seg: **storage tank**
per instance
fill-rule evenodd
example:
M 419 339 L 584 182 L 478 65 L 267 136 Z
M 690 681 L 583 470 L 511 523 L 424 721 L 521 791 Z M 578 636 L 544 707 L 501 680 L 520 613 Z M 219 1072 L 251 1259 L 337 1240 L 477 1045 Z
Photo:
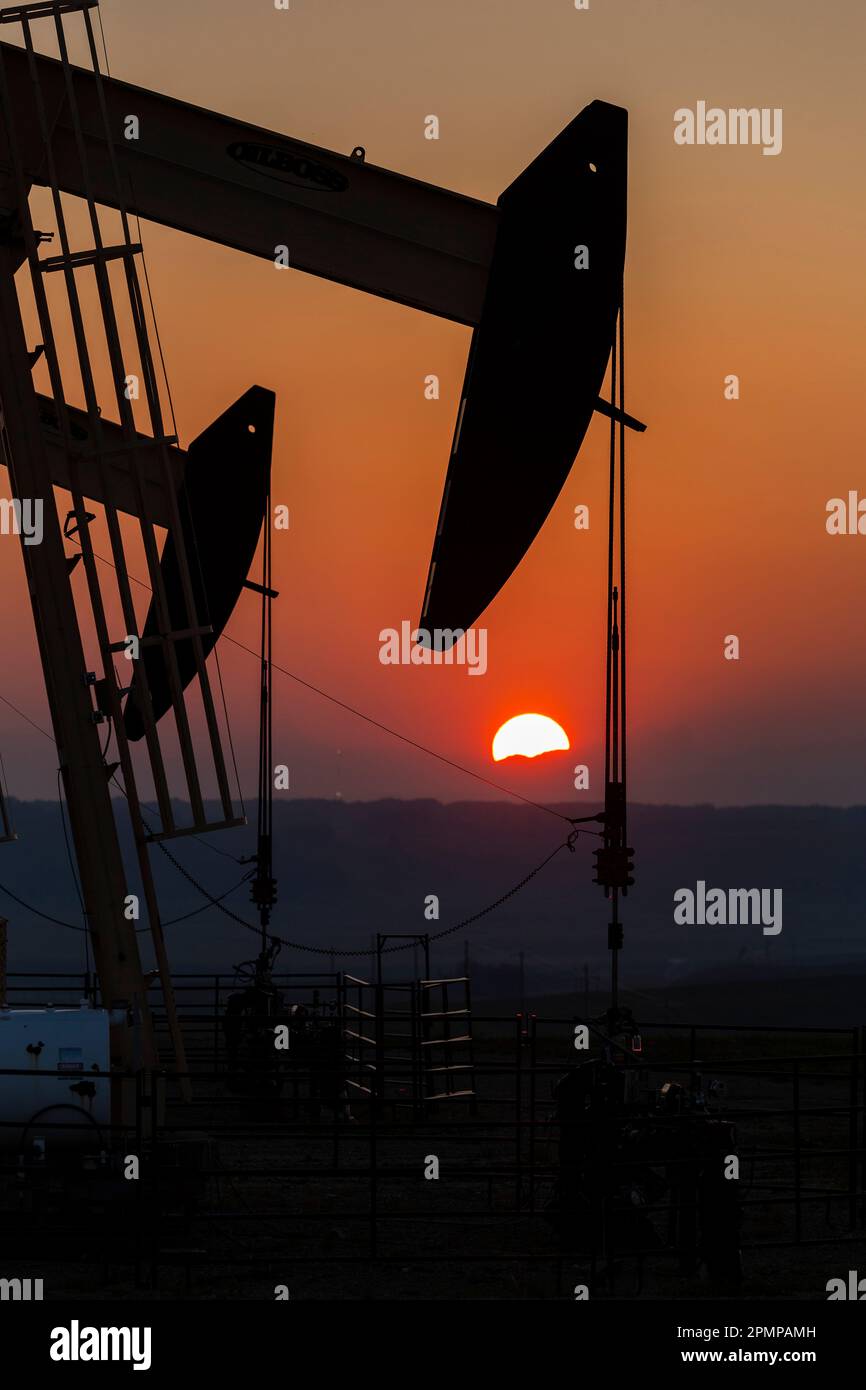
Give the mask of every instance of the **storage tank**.
M 101 1149 L 108 1146 L 107 1128 L 110 1121 L 110 1078 L 97 1073 L 109 1071 L 109 1011 L 82 1003 L 81 1007 L 32 1007 L 0 1008 L 0 1147 L 21 1153 L 30 1148 L 43 1149 L 48 1157 L 59 1148 Z M 8 1075 L 13 1070 L 22 1074 Z

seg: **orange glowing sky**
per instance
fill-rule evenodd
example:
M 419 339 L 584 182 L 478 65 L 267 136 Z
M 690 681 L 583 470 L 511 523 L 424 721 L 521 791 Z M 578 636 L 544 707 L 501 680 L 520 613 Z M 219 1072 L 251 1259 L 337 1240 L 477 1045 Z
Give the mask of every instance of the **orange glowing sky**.
M 626 289 L 627 407 L 651 426 L 630 444 L 630 765 L 634 798 L 650 801 L 862 802 L 866 765 L 862 712 L 866 651 L 859 639 L 866 537 L 828 537 L 824 524 L 827 499 L 866 485 L 858 428 L 864 371 L 863 6 L 853 0 L 826 8 L 807 0 L 595 0 L 581 13 L 566 0 L 379 0 L 376 5 L 293 0 L 289 12 L 219 0 L 105 0 L 102 9 L 113 75 L 337 150 L 365 145 L 370 161 L 490 201 L 594 97 L 630 108 L 630 218 Z M 596 420 L 572 476 L 526 561 L 482 620 L 489 631 L 489 670 L 476 680 L 463 668 L 382 666 L 378 632 L 418 617 L 470 330 L 147 224 L 145 247 L 183 444 L 254 381 L 278 392 L 273 499 L 290 505 L 292 527 L 274 539 L 275 660 L 317 685 L 480 773 L 489 773 L 491 736 L 514 713 L 542 709 L 570 732 L 570 754 L 508 762 L 493 775 L 529 796 L 570 799 L 573 763 L 588 763 L 595 777 L 586 800 L 601 794 L 606 425 Z M 290 766 L 292 795 L 473 797 L 493 794 L 278 676 L 274 758 Z M 0 536 L 6 658 L 0 691 L 42 725 L 48 722 L 16 539 Z M 676 147 L 672 112 L 703 99 L 712 105 L 784 108 L 784 149 L 776 159 L 749 148 Z M 51 795 L 57 761 L 52 746 L 0 705 L 0 742 L 13 795 Z M 256 663 L 225 646 L 221 658 L 247 796 L 255 769 Z M 245 597 L 228 630 L 255 647 L 257 606 Z M 740 662 L 721 657 L 726 634 L 740 636 Z M 722 398 L 727 373 L 740 375 L 741 400 Z M 422 138 L 427 113 L 440 116 L 440 141 Z M 574 531 L 576 504 L 590 506 L 590 531 Z M 427 374 L 440 376 L 441 400 L 424 400 Z

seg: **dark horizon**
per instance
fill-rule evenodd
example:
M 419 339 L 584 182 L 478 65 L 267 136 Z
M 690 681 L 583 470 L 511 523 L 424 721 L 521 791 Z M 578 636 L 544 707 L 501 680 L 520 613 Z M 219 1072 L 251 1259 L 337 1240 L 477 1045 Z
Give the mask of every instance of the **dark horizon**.
M 866 807 L 690 807 L 637 805 L 631 808 L 630 841 L 636 848 L 635 885 L 623 902 L 625 977 L 636 986 L 669 984 L 742 965 L 764 974 L 845 964 L 866 967 L 862 894 L 848 882 L 866 830 Z M 530 806 L 502 801 L 439 802 L 388 798 L 366 802 L 292 799 L 274 808 L 274 861 L 278 895 L 271 932 L 321 949 L 313 967 L 327 968 L 329 945 L 367 950 L 374 931 L 437 932 L 495 902 L 566 841 L 569 825 Z M 467 936 L 475 968 L 511 964 L 522 949 L 538 989 L 570 988 L 574 972 L 587 964 L 600 980 L 607 973 L 605 898 L 593 881 L 592 850 L 600 842 L 588 834 L 580 838 L 572 855 L 563 850 L 526 887 L 481 921 L 435 950 L 440 963 L 459 961 Z M 20 838 L 0 852 L 0 882 L 32 907 L 74 925 L 81 922 L 57 802 L 14 802 L 10 810 Z M 215 969 L 255 953 L 257 937 L 211 905 L 156 847 L 150 847 L 163 919 L 196 914 L 166 930 L 174 970 Z M 759 926 L 679 925 L 674 921 L 674 892 L 697 883 L 783 889 L 784 919 L 779 936 L 765 935 Z M 238 885 L 224 903 L 253 927 L 256 918 L 243 877 L 250 867 L 236 862 L 254 850 L 255 824 L 198 838 L 179 838 L 170 844 L 171 855 L 215 898 Z M 38 920 L 0 891 L 0 911 L 9 918 L 9 968 L 48 968 L 83 959 L 83 942 L 72 931 Z M 128 822 L 118 806 L 131 892 L 138 889 Z M 425 921 L 423 901 L 431 893 L 440 897 L 438 920 Z M 301 952 L 284 950 L 282 967 L 301 969 Z M 574 814 L 575 806 L 563 802 L 555 811 Z

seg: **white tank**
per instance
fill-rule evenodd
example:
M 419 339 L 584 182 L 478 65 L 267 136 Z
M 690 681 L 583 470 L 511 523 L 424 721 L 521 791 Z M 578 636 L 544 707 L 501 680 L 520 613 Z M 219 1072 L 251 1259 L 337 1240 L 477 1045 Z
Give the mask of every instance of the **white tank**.
M 22 1152 L 25 1145 L 44 1149 L 48 1158 L 56 1148 L 83 1147 L 100 1149 L 109 1145 L 106 1130 L 110 1120 L 110 1078 L 94 1074 L 109 1070 L 109 1011 L 92 1008 L 85 1003 L 80 1007 L 0 1008 L 0 1148 Z M 9 1070 L 20 1071 L 21 1075 L 8 1075 Z

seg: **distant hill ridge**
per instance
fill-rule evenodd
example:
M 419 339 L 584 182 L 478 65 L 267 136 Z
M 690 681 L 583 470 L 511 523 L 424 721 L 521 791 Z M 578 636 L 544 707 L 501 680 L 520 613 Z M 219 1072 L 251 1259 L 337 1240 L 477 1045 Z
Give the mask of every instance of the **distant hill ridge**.
M 866 970 L 866 899 L 862 870 L 866 837 L 866 807 L 712 806 L 634 805 L 628 835 L 636 850 L 636 885 L 622 905 L 625 927 L 624 978 L 636 987 L 670 987 L 688 979 L 773 979 L 816 971 Z M 438 932 L 503 896 L 566 839 L 568 825 L 529 806 L 498 801 L 454 802 L 391 799 L 368 802 L 278 800 L 274 813 L 275 859 L 280 897 L 272 925 L 274 932 L 307 945 L 367 950 L 373 933 Z M 534 992 L 559 993 L 582 989 L 585 977 L 600 987 L 606 975 L 608 904 L 592 880 L 594 837 L 582 835 L 573 854 L 563 851 L 523 889 L 468 931 L 473 973 L 481 992 L 514 993 L 521 950 L 528 985 Z M 12 801 L 10 809 L 19 840 L 0 848 L 0 884 L 43 912 L 78 925 L 82 922 L 56 802 Z M 778 937 L 763 936 L 760 926 L 681 926 L 673 921 L 673 893 L 702 879 L 710 887 L 783 889 L 784 927 Z M 227 970 L 256 951 L 255 937 L 211 906 L 167 930 L 174 970 Z M 9 970 L 78 968 L 84 960 L 83 935 L 41 921 L 0 892 L 0 911 L 10 919 Z M 250 869 L 230 861 L 254 849 L 253 826 L 209 836 L 221 856 L 193 838 L 172 842 L 172 854 L 217 898 Z M 200 908 L 205 901 L 156 848 L 151 851 L 165 920 Z M 462 932 L 433 949 L 435 971 L 463 963 Z M 328 968 L 328 958 L 285 949 L 280 963 L 293 970 Z M 256 923 L 246 884 L 227 898 L 225 904 L 252 924 Z M 595 807 L 584 802 L 554 806 L 564 815 L 588 815 Z M 137 886 L 129 831 L 124 836 L 131 891 Z M 425 918 L 425 901 L 438 897 L 439 920 Z M 411 975 L 411 951 L 389 966 Z M 363 969 L 363 956 L 336 962 Z

